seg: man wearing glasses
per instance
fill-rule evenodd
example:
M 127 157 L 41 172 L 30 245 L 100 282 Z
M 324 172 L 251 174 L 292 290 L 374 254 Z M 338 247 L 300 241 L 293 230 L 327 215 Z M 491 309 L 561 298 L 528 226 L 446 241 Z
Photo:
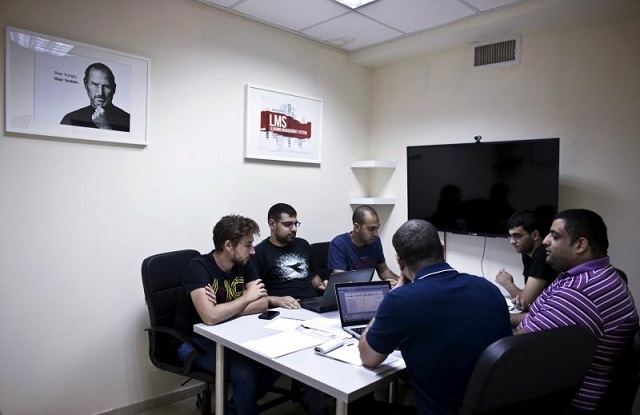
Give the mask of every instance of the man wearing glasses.
M 304 239 L 296 237 L 298 228 L 301 224 L 297 219 L 297 211 L 291 206 L 284 203 L 277 203 L 268 210 L 268 225 L 270 229 L 270 236 L 255 247 L 255 254 L 252 258 L 259 275 L 266 287 L 268 295 L 269 308 L 278 307 L 293 309 L 300 308 L 299 299 L 315 297 L 325 289 L 326 283 L 310 269 L 310 261 L 311 249 L 309 243 Z
M 518 212 L 511 216 L 508 222 L 509 230 L 509 241 L 515 249 L 522 257 L 525 286 L 521 289 L 515 285 L 513 276 L 503 269 L 499 271 L 494 280 L 507 290 L 515 307 L 520 310 L 526 312 L 530 306 L 540 294 L 557 276 L 558 272 L 552 269 L 546 262 L 546 255 L 545 248 L 542 244 L 543 240 L 546 235 L 548 227 L 543 225 L 534 212 L 524 210 Z M 513 327 L 517 326 L 524 318 L 527 313 L 511 314 L 511 323 Z
M 386 263 L 381 242 L 378 234 L 380 226 L 379 216 L 373 208 L 365 205 L 357 208 L 354 212 L 352 218 L 353 230 L 335 237 L 330 243 L 328 253 L 328 268 L 335 272 L 339 272 L 367 268 L 375 268 L 380 279 L 390 281 L 394 287 L 399 277 L 389 269 Z
M 309 243 L 304 239 L 297 237 L 297 230 L 301 224 L 297 219 L 297 211 L 291 206 L 284 203 L 277 203 L 268 210 L 268 225 L 270 229 L 270 236 L 255 247 L 255 254 L 252 259 L 258 274 L 264 283 L 267 290 L 269 308 L 280 307 L 290 309 L 300 309 L 299 299 L 317 297 L 319 293 L 325 289 L 327 281 L 323 281 L 311 268 L 310 263 L 311 249 Z M 327 406 L 324 393 L 305 385 L 303 389 L 308 415 L 323 415 L 327 413 Z

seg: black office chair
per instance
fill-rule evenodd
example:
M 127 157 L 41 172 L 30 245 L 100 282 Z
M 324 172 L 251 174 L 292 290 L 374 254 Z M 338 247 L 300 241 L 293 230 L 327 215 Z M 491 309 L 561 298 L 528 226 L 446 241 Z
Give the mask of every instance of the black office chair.
M 629 345 L 629 349 L 623 358 L 622 363 L 619 367 L 618 371 L 614 374 L 612 382 L 603 396 L 597 408 L 597 414 L 606 415 L 612 414 L 621 415 L 631 415 L 636 395 L 640 386 L 640 330 L 636 329 L 636 332 L 633 343 Z
M 320 277 L 324 280 L 328 280 L 331 273 L 331 271 L 328 267 L 328 252 L 329 242 L 317 242 L 311 244 L 311 257 L 310 259 L 312 272 L 317 272 Z
M 194 379 L 204 382 L 204 389 L 197 397 L 197 404 L 203 415 L 211 415 L 211 384 L 215 384 L 215 373 L 201 370 L 191 364 L 197 355 L 206 355 L 205 351 L 189 337 L 174 328 L 173 324 L 178 297 L 183 293 L 181 285 L 182 276 L 190 260 L 201 254 L 195 250 L 182 250 L 172 252 L 156 254 L 145 259 L 142 264 L 142 278 L 146 301 L 149 313 L 150 327 L 144 329 L 148 332 L 149 342 L 149 355 L 153 364 L 160 369 L 188 377 L 182 385 L 186 384 L 189 380 Z M 260 405 L 261 412 L 290 400 L 297 399 L 297 395 L 284 388 L 272 387 L 270 391 L 280 395 Z M 176 350 L 177 346 L 184 342 L 191 344 L 194 350 L 184 363 L 177 358 Z
M 479 357 L 467 387 L 459 415 L 469 415 L 558 414 L 566 413 L 590 366 L 596 344 L 595 335 L 583 327 L 577 326 L 569 326 L 537 332 L 511 336 L 498 340 L 487 347 Z
M 181 279 L 189 261 L 200 254 L 197 250 L 181 250 L 172 252 L 157 254 L 144 259 L 142 266 L 142 280 L 145 294 L 145 298 L 149 313 L 150 327 L 144 329 L 148 332 L 149 344 L 149 356 L 154 366 L 166 371 L 185 376 L 189 378 L 183 385 L 193 378 L 204 382 L 204 389 L 197 397 L 197 403 L 203 415 L 211 415 L 211 384 L 215 384 L 215 374 L 192 366 L 193 359 L 198 355 L 206 355 L 205 351 L 189 337 L 174 328 L 173 324 L 178 296 L 182 294 Z M 185 363 L 179 360 L 176 353 L 176 346 L 184 342 L 193 345 L 194 350 Z

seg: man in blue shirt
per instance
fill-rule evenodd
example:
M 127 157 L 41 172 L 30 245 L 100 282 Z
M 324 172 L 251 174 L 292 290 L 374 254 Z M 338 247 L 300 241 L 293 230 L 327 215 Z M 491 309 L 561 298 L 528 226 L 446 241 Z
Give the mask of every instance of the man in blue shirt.
M 444 261 L 442 245 L 436 227 L 424 220 L 410 220 L 401 226 L 394 235 L 392 240 L 401 272 L 401 276 L 395 288 L 386 295 L 359 343 L 360 357 L 366 367 L 377 367 L 395 348 L 399 348 L 407 365 L 407 370 L 412 381 L 418 414 L 458 414 L 467 385 L 479 355 L 489 345 L 500 338 L 511 335 L 508 309 L 503 296 L 498 288 L 483 278 L 472 275 L 459 273 Z
M 381 224 L 377 213 L 371 206 L 359 206 L 352 215 L 353 231 L 336 236 L 331 242 L 328 251 L 328 268 L 335 272 L 349 271 L 354 269 L 375 268 L 380 279 L 389 280 L 394 286 L 399 277 L 388 268 L 383 252 L 382 245 L 378 233 Z

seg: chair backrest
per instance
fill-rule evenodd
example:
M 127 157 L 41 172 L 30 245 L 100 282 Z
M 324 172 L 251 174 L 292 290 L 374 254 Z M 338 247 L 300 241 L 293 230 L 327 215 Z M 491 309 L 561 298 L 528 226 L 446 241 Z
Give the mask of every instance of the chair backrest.
M 328 279 L 332 271 L 328 269 L 328 252 L 329 242 L 317 242 L 311 244 L 311 267 L 312 271 L 317 271 L 318 275 L 324 280 Z
M 633 342 L 629 347 L 627 352 L 623 357 L 622 362 L 613 376 L 613 379 L 599 404 L 597 414 L 602 414 L 631 415 L 633 408 L 636 395 L 640 386 L 640 330 L 637 329 Z
M 149 313 L 150 325 L 153 329 L 159 327 L 173 329 L 175 315 L 178 299 L 182 292 L 181 280 L 184 272 L 190 260 L 201 254 L 195 250 L 182 250 L 157 254 L 144 259 L 142 265 L 142 279 L 147 307 Z M 169 334 L 156 331 L 151 331 L 149 335 L 150 346 L 149 351 L 150 358 L 155 365 L 165 370 L 178 371 L 183 365 L 176 358 L 174 347 L 177 340 Z
M 181 283 L 183 274 L 190 260 L 201 254 L 195 250 L 181 250 L 170 252 L 157 254 L 144 259 L 142 266 L 142 279 L 147 307 L 149 312 L 150 323 L 152 327 L 161 326 L 172 327 L 178 296 L 182 292 Z
M 568 326 L 543 331 L 511 336 L 498 340 L 487 347 L 479 357 L 467 387 L 460 414 L 524 414 L 561 413 L 568 408 L 590 366 L 596 345 L 595 335 L 583 327 L 577 326 Z

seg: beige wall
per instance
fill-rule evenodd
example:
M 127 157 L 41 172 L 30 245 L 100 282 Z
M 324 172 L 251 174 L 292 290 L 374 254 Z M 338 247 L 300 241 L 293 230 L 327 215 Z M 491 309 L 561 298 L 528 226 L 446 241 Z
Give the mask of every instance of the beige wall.
M 640 302 L 640 280 L 633 275 L 640 266 L 640 258 L 636 252 L 640 242 L 640 196 L 638 156 L 640 152 L 640 52 L 640 16 L 636 14 L 618 19 L 600 22 L 588 22 L 541 32 L 526 32 L 522 34 L 521 64 L 496 68 L 472 69 L 470 48 L 464 47 L 389 65 L 374 72 L 371 146 L 372 156 L 397 158 L 399 172 L 386 185 L 378 183 L 384 193 L 396 194 L 398 199 L 387 228 L 394 229 L 406 219 L 406 146 L 455 142 L 473 142 L 473 136 L 480 134 L 487 141 L 560 137 L 560 208 L 589 208 L 601 214 L 608 226 L 612 262 L 630 274 L 630 288 Z M 512 274 L 520 274 L 521 267 L 505 239 L 487 239 L 485 258 L 481 264 L 485 239 L 447 234 L 447 258 L 457 268 L 492 278 L 504 264 Z M 385 250 L 392 249 L 387 237 Z
M 0 137 L 0 279 L 0 314 L 2 318 L 0 340 L 0 408 L 1 414 L 90 414 L 152 398 L 176 389 L 185 378 L 154 372 L 148 360 L 145 327 L 148 322 L 140 278 L 140 262 L 149 254 L 184 248 L 211 250 L 211 226 L 223 215 L 234 212 L 256 218 L 267 236 L 266 211 L 275 202 L 286 201 L 298 208 L 302 237 L 312 241 L 326 240 L 350 227 L 349 195 L 358 195 L 359 185 L 349 166 L 352 157 L 365 158 L 369 134 L 370 70 L 348 63 L 346 55 L 293 35 L 252 22 L 193 0 L 138 0 L 92 1 L 4 0 L 0 2 L 1 43 L 7 25 L 151 58 L 149 135 L 151 144 L 145 149 L 4 136 Z M 324 99 L 323 161 L 320 166 L 249 162 L 243 160 L 244 126 L 244 84 L 251 83 Z
M 396 270 L 389 237 L 406 218 L 406 145 L 469 141 L 479 133 L 488 141 L 560 136 L 561 140 L 560 208 L 585 207 L 599 211 L 609 225 L 612 260 L 629 274 L 635 298 L 640 298 L 640 284 L 634 274 L 640 265 L 636 249 L 640 244 L 638 176 L 640 92 L 640 25 L 638 16 L 522 35 L 522 64 L 510 68 L 470 70 L 470 51 L 462 48 L 401 62 L 371 72 L 350 63 L 344 54 L 217 10 L 193 0 L 112 0 L 106 10 L 102 1 L 1 0 L 0 23 L 151 58 L 149 146 L 144 149 L 0 136 L 0 279 L 0 313 L 3 317 L 0 341 L 0 409 L 3 414 L 89 414 L 146 400 L 176 389 L 182 379 L 153 370 L 148 362 L 144 329 L 147 322 L 139 271 L 142 258 L 157 252 L 183 248 L 210 249 L 210 227 L 222 215 L 233 212 L 253 217 L 264 227 L 267 207 L 278 201 L 290 202 L 299 210 L 300 235 L 312 241 L 325 240 L 350 228 L 349 196 L 360 196 L 367 176 L 349 169 L 351 159 L 381 158 L 398 160 L 396 171 L 374 172 L 368 191 L 397 198 L 396 206 L 379 208 L 384 222 L 382 232 L 389 265 Z M 323 164 L 319 167 L 243 161 L 243 107 L 245 82 L 319 97 L 324 100 Z M 447 234 L 448 260 L 459 269 L 492 277 L 501 265 L 518 274 L 519 261 L 504 239 L 487 239 L 484 263 L 480 263 L 485 239 Z

